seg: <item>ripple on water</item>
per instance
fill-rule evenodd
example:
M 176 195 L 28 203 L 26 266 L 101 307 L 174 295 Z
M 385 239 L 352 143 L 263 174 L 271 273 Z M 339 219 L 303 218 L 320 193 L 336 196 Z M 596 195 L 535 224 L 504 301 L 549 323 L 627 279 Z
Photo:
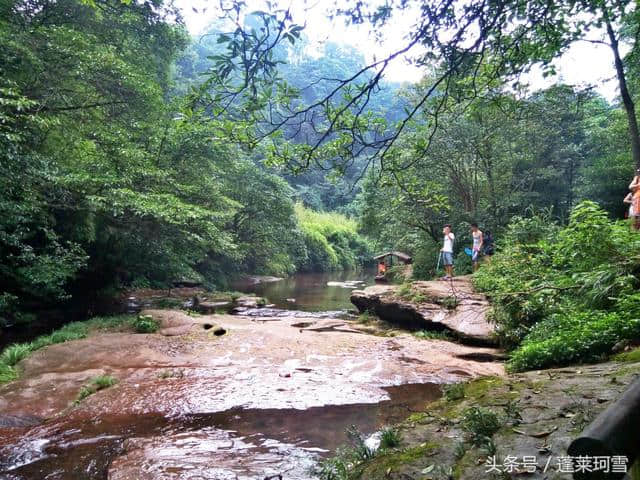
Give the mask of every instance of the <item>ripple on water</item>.
M 34 428 L 17 443 L 0 449 L 0 471 L 6 478 L 21 479 L 46 478 L 52 480 L 73 480 L 81 478 L 120 480 L 135 478 L 140 480 L 153 479 L 253 479 L 285 472 L 287 479 L 301 480 L 311 478 L 310 470 L 319 459 L 330 454 L 347 439 L 345 429 L 354 424 L 364 433 L 372 433 L 387 424 L 398 422 L 440 396 L 440 387 L 434 384 L 411 384 L 385 388 L 389 399 L 373 404 L 332 405 L 305 409 L 252 409 L 234 408 L 221 412 L 180 416 L 168 418 L 157 414 L 135 415 L 111 415 L 98 418 L 61 418 Z

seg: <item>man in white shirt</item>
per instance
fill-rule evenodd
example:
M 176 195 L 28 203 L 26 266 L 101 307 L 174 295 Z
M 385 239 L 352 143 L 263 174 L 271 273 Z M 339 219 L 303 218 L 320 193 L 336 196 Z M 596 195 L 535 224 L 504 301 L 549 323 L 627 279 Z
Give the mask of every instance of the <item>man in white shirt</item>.
M 441 250 L 443 264 L 446 272 L 444 279 L 447 280 L 453 278 L 453 247 L 455 236 L 451 230 L 451 225 L 445 225 L 443 230 L 444 238 L 443 248 Z

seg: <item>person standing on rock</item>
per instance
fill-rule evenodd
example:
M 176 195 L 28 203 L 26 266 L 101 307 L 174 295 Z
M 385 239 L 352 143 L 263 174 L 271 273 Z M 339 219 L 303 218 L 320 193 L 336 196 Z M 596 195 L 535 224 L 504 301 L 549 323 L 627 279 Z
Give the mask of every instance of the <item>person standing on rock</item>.
M 472 247 L 472 257 L 471 255 L 474 273 L 479 265 L 480 256 L 482 251 L 483 245 L 483 232 L 479 230 L 477 223 L 471 223 L 471 230 L 473 242 Z
M 455 240 L 455 236 L 451 229 L 451 225 L 445 225 L 443 230 L 444 238 L 443 246 L 441 250 L 443 264 L 446 272 L 446 275 L 442 278 L 445 280 L 452 279 L 454 274 L 453 273 L 453 245 Z

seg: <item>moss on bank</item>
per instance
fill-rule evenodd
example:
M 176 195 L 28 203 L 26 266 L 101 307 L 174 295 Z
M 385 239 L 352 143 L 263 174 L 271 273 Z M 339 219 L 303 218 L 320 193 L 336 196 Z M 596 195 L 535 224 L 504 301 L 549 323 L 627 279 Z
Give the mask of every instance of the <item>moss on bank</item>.
M 640 362 L 627 361 L 621 369 L 620 363 L 612 362 L 569 368 L 535 371 L 501 377 L 483 377 L 451 387 L 453 393 L 425 406 L 424 411 L 413 413 L 396 428 L 402 440 L 396 449 L 380 450 L 369 458 L 352 463 L 342 476 L 325 478 L 356 480 L 442 480 L 459 479 L 470 480 L 512 478 L 507 472 L 487 474 L 487 460 L 494 455 L 499 463 L 509 456 L 521 458 L 535 456 L 542 467 L 550 460 L 549 478 L 569 479 L 571 475 L 556 472 L 557 457 L 565 456 L 568 445 L 592 420 L 624 391 L 627 386 L 640 372 Z M 541 467 L 537 474 L 528 474 L 528 478 L 543 478 Z

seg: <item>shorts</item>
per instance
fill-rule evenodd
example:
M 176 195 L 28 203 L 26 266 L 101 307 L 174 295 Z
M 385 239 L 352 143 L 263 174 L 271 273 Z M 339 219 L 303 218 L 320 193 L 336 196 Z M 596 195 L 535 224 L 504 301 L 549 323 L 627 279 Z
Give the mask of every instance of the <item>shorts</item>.
M 478 250 L 474 250 L 472 254 L 472 262 L 475 263 L 479 261 L 480 255 L 480 251 Z
M 442 256 L 443 264 L 446 265 L 453 265 L 453 257 L 452 252 L 442 252 Z

